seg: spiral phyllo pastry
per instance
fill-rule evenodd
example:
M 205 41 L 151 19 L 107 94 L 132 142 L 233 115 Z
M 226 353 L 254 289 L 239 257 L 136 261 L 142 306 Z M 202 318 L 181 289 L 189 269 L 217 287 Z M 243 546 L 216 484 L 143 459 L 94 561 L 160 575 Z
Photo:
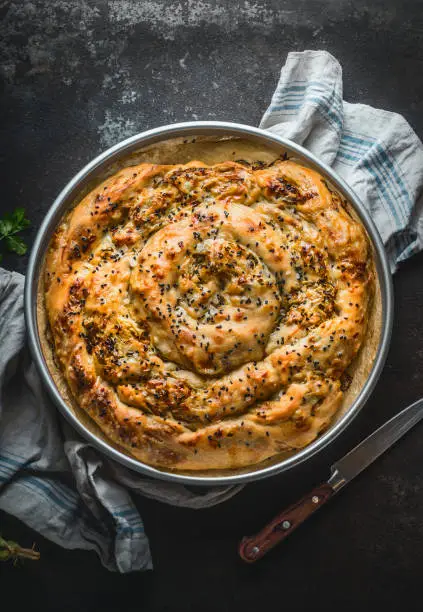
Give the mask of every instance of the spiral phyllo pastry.
M 68 213 L 53 236 L 47 255 L 45 278 L 45 299 L 55 359 L 78 405 L 87 412 L 111 440 L 143 462 L 160 467 L 189 470 L 234 468 L 254 464 L 285 451 L 301 448 L 310 443 L 327 427 L 341 404 L 346 370 L 358 352 L 365 333 L 373 279 L 370 249 L 363 226 L 351 216 L 346 205 L 317 172 L 289 160 L 278 160 L 268 166 L 226 162 L 210 166 L 198 161 L 176 166 L 144 164 L 125 168 L 97 187 Z

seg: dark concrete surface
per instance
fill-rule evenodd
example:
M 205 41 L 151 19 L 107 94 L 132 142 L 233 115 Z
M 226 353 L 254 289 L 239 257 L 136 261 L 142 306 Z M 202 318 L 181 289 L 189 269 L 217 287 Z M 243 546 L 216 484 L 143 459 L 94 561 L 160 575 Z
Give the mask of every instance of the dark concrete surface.
M 323 48 L 333 53 L 344 67 L 344 97 L 402 113 L 423 136 L 423 6 L 421 0 L 239 0 L 123 1 L 103 0 L 0 0 L 0 37 L 2 88 L 0 103 L 1 213 L 24 205 L 33 224 L 26 237 L 30 244 L 50 203 L 69 178 L 101 150 L 135 132 L 170 122 L 194 119 L 221 119 L 257 124 L 268 103 L 288 51 Z M 0 609 L 57 611 L 138 610 L 149 612 L 264 610 L 374 609 L 379 604 L 386 610 L 420 610 L 423 551 L 423 426 L 418 427 L 291 538 L 255 566 L 246 566 L 236 557 L 239 537 L 255 531 L 271 516 L 328 475 L 329 464 L 393 414 L 423 394 L 423 254 L 404 264 L 395 277 L 395 327 L 387 364 L 371 400 L 346 433 L 310 463 L 278 477 L 249 486 L 233 500 L 210 510 L 192 511 L 173 508 L 145 499 L 138 499 L 153 552 L 155 572 L 122 576 L 104 571 L 94 553 L 62 550 L 4 514 L 0 514 L 0 532 L 29 546 L 35 540 L 43 556 L 39 563 L 0 567 Z M 7 255 L 3 266 L 25 272 L 27 259 Z

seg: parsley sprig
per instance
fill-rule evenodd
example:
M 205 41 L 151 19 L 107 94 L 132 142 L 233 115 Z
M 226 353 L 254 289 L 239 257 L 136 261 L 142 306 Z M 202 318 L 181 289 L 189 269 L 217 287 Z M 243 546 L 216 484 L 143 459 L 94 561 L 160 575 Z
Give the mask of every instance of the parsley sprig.
M 0 536 L 0 561 L 4 561 L 11 560 L 15 562 L 19 559 L 25 559 L 38 560 L 40 557 L 40 553 L 36 551 L 34 545 L 31 549 L 23 548 L 17 543 L 13 541 L 7 541 Z
M 0 219 L 0 241 L 3 241 L 8 251 L 17 253 L 19 255 L 24 255 L 27 250 L 27 246 L 22 237 L 15 235 L 29 226 L 30 222 L 25 216 L 25 208 L 16 208 L 13 213 L 6 213 L 3 219 Z M 0 253 L 0 262 L 2 258 Z

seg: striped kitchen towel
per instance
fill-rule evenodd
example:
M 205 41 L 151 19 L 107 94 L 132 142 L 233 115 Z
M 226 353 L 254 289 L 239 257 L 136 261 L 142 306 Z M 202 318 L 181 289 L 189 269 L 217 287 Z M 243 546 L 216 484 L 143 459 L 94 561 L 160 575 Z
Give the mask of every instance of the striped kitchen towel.
M 262 119 L 260 127 L 290 139 L 308 149 L 337 172 L 357 194 L 371 215 L 383 239 L 393 273 L 399 263 L 423 248 L 423 145 L 406 120 L 400 115 L 361 104 L 351 104 L 343 100 L 342 68 L 337 60 L 326 51 L 305 51 L 289 53 L 270 105 Z

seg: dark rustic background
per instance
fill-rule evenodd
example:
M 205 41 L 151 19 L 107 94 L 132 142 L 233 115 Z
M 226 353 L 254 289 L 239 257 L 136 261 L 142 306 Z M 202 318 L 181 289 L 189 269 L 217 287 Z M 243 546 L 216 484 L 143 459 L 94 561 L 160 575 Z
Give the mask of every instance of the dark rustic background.
M 26 237 L 30 244 L 48 207 L 63 185 L 91 158 L 115 142 L 144 129 L 176 121 L 196 119 L 218 119 L 257 124 L 270 99 L 288 51 L 323 48 L 336 55 L 344 69 L 344 98 L 402 113 L 423 136 L 423 3 L 419 0 L 181 0 L 177 2 L 160 0 L 0 0 L 1 97 L 0 101 L 1 213 L 24 205 L 33 224 Z M 365 410 L 333 447 L 293 472 L 248 486 L 235 499 L 213 509 L 198 511 L 177 509 L 141 498 L 137 499 L 152 546 L 155 571 L 122 576 L 104 571 L 94 553 L 62 550 L 8 516 L 0 514 L 1 532 L 27 546 L 36 541 L 43 559 L 17 567 L 1 565 L 0 609 L 6 609 L 55 611 L 138 610 L 153 612 L 283 610 L 357 609 L 370 610 L 381 604 L 385 610 L 420 609 L 423 541 L 423 426 L 418 427 L 283 545 L 254 567 L 246 566 L 237 557 L 238 538 L 257 529 L 278 510 L 327 476 L 330 464 L 375 427 L 423 394 L 423 254 L 404 264 L 395 277 L 395 323 L 392 344 L 385 370 Z M 6 256 L 4 266 L 25 273 L 27 258 Z

